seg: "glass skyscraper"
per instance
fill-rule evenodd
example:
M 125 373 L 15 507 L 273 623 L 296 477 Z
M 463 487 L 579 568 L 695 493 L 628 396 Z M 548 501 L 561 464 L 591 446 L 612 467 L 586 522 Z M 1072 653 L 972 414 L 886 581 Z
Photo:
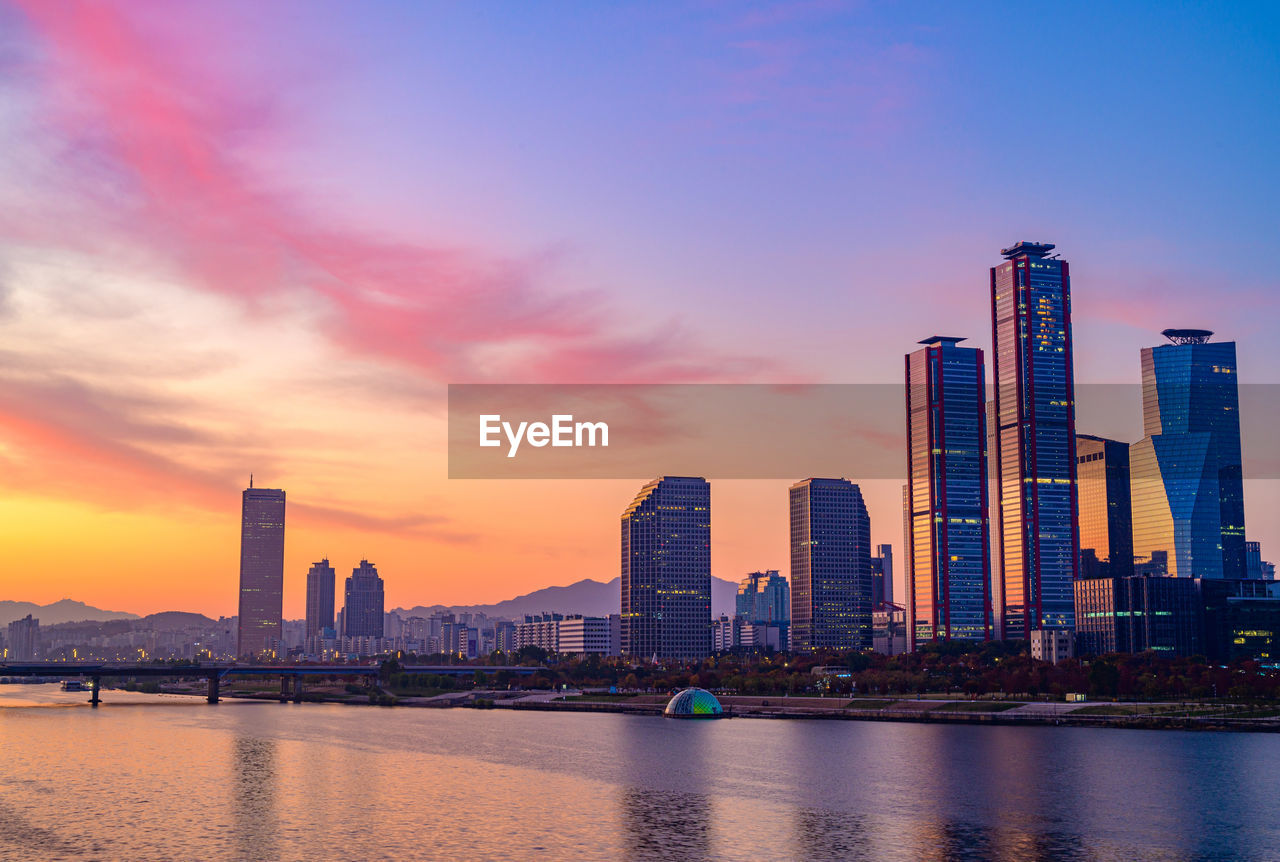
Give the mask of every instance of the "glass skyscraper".
M 285 517 L 285 491 L 277 489 L 255 489 L 251 485 L 242 494 L 242 521 L 237 649 L 237 655 L 251 657 L 277 648 L 282 635 L 282 607 Z
M 336 573 L 327 558 L 312 565 L 307 575 L 305 633 L 307 638 L 321 636 L 324 630 L 334 628 L 334 621 Z
M 1144 439 L 1131 447 L 1131 491 L 1133 511 L 1134 554 L 1141 558 L 1167 557 L 1167 575 L 1206 578 L 1244 578 L 1246 571 L 1242 468 L 1235 343 L 1208 341 L 1212 333 L 1204 330 L 1167 330 L 1163 333 L 1174 343 L 1142 349 Z
M 1073 584 L 1078 570 L 1075 419 L 1069 272 L 1067 262 L 1050 256 L 1053 244 L 1022 242 L 1001 251 L 1006 261 L 990 270 L 994 346 L 995 490 L 998 501 L 999 598 L 1005 638 L 1029 638 L 1031 631 L 1042 628 L 1074 628 Z
M 1130 482 L 1129 444 L 1119 441 L 1082 434 L 1077 435 L 1077 478 L 1079 509 L 1080 553 L 1080 578 L 1121 577 L 1133 574 L 1133 554 Z
M 384 634 L 384 586 L 375 566 L 363 559 L 353 570 L 352 576 L 346 579 L 343 618 L 343 635 L 347 637 L 362 637 L 381 638 Z
M 789 621 L 790 597 L 790 588 L 787 580 L 776 569 L 749 573 L 740 582 L 736 599 L 735 614 L 748 622 L 765 624 L 784 625 Z
M 989 640 L 994 634 L 990 577 L 984 358 L 982 350 L 957 346 L 964 339 L 935 336 L 919 343 L 926 346 L 906 356 L 908 473 L 909 524 L 907 553 L 912 580 L 908 593 L 908 649 L 929 640 Z
M 790 487 L 791 595 L 792 648 L 798 650 L 835 649 L 871 649 L 871 602 L 870 519 L 859 487 L 845 479 L 809 478 Z
M 623 654 L 638 659 L 660 658 L 701 659 L 711 654 L 710 485 L 703 477 L 663 477 L 647 482 L 621 516 L 621 633 Z

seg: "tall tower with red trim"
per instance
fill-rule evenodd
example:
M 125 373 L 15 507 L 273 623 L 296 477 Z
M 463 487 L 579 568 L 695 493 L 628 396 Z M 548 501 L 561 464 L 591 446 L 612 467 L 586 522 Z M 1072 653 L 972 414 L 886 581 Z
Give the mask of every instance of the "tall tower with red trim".
M 908 649 L 931 640 L 989 640 L 994 636 L 989 550 L 989 506 L 987 496 L 987 447 L 984 351 L 957 345 L 963 338 L 935 336 L 920 342 L 924 347 L 906 356 L 908 484 L 904 500 L 907 508 L 908 606 Z
M 993 374 L 994 381 L 995 463 L 999 564 L 1003 635 L 1006 639 L 1027 638 L 1036 629 L 1074 629 L 1074 582 L 1079 572 L 1074 388 L 1069 264 L 1051 254 L 1054 244 L 1023 242 L 1001 251 L 1006 261 L 990 270 L 994 351 Z

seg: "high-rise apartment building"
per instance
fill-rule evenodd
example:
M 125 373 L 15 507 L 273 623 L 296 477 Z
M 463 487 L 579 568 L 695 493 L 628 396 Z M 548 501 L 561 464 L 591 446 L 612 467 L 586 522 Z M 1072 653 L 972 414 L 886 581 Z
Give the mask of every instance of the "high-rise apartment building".
M 1208 578 L 1244 578 L 1246 571 L 1245 532 L 1235 343 L 1210 341 L 1211 331 L 1170 328 L 1163 333 L 1172 343 L 1142 350 L 1144 438 L 1130 448 L 1134 553 L 1140 558 L 1154 557 L 1158 551 L 1166 553 L 1169 576 Z
M 921 341 L 924 347 L 906 356 L 906 414 L 910 524 L 907 552 L 913 577 L 908 593 L 909 649 L 931 640 L 990 640 L 994 633 L 989 556 L 990 549 L 987 490 L 986 407 L 983 351 L 958 345 L 964 339 L 936 336 Z
M 1006 261 L 990 270 L 994 351 L 995 468 L 1000 560 L 999 598 L 1005 638 L 1029 638 L 1033 629 L 1074 627 L 1073 585 L 1077 576 L 1078 554 L 1074 391 L 1069 269 L 1066 262 L 1050 255 L 1053 244 L 1022 242 L 1001 251 Z
M 22 661 L 35 659 L 40 653 L 40 639 L 39 620 L 28 614 L 23 618 L 11 621 L 7 626 L 6 649 L 8 661 Z
M 374 565 L 362 559 L 360 565 L 354 568 L 352 576 L 346 579 L 343 618 L 343 637 L 380 638 L 384 637 L 384 585 Z
M 285 491 L 278 489 L 253 488 L 251 477 L 250 487 L 243 492 L 237 649 L 237 656 L 252 657 L 278 648 L 281 640 L 285 523 Z
M 306 623 L 305 634 L 308 639 L 321 636 L 325 629 L 334 630 L 334 624 L 336 573 L 326 558 L 313 564 L 308 572 L 306 586 Z
M 1081 578 L 1124 577 L 1133 574 L 1132 518 L 1130 496 L 1129 444 L 1091 435 L 1076 434 L 1076 438 Z
M 704 479 L 692 477 L 661 477 L 646 483 L 621 516 L 621 637 L 623 654 L 638 659 L 660 658 L 701 659 L 711 653 L 711 579 L 710 556 L 711 514 L 710 484 Z
M 808 478 L 790 487 L 791 593 L 791 648 L 796 650 L 839 649 L 871 649 L 871 611 L 870 519 L 859 487 L 845 479 Z

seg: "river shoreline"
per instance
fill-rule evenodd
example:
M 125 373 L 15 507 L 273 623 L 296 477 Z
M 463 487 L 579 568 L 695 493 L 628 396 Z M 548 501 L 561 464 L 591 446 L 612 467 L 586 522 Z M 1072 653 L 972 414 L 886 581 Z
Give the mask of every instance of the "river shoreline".
M 722 699 L 726 718 L 856 721 L 1004 726 L 1096 727 L 1130 729 L 1217 731 L 1268 733 L 1280 732 L 1280 717 L 1233 717 L 1229 714 L 1191 715 L 1148 713 L 1075 715 L 1063 708 L 1112 706 L 1108 703 L 1071 705 L 1058 703 L 1026 704 L 1004 711 L 947 711 L 947 706 L 958 701 L 896 700 L 888 708 L 860 709 L 853 700 L 830 698 L 748 698 L 728 696 Z M 366 696 L 341 697 L 309 692 L 302 701 L 363 706 L 388 706 L 435 709 L 475 709 L 618 714 L 662 716 L 666 698 L 650 695 L 614 701 L 549 699 L 512 696 L 504 692 L 459 693 L 449 698 L 398 697 L 395 703 L 370 703 Z M 279 697 L 264 693 L 223 693 L 226 698 L 277 702 Z M 1136 708 L 1143 704 L 1124 703 L 1123 707 Z

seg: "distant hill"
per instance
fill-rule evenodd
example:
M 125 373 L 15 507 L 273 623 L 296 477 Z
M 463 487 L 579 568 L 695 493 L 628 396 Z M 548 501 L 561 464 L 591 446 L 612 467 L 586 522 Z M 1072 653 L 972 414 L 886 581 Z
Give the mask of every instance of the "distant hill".
M 29 614 L 40 620 L 41 625 L 51 625 L 68 622 L 122 620 L 136 620 L 139 616 L 129 613 L 103 610 L 71 599 L 65 599 L 46 605 L 39 605 L 34 603 L 4 600 L 0 602 L 0 625 L 6 625 L 15 620 L 23 618 Z
M 217 621 L 198 613 L 175 611 L 168 611 L 148 615 L 141 619 L 144 628 L 161 631 L 170 631 L 196 627 L 206 628 L 211 626 Z
M 438 611 L 457 613 L 482 613 L 491 617 L 518 619 L 525 615 L 547 611 L 592 616 L 602 616 L 619 611 L 621 597 L 621 578 L 616 578 L 608 582 L 585 579 L 570 585 L 549 587 L 510 599 L 487 605 L 453 606 L 418 606 L 408 609 L 398 608 L 394 611 L 402 616 L 427 616 Z M 734 614 L 737 583 L 712 577 L 712 615 Z

